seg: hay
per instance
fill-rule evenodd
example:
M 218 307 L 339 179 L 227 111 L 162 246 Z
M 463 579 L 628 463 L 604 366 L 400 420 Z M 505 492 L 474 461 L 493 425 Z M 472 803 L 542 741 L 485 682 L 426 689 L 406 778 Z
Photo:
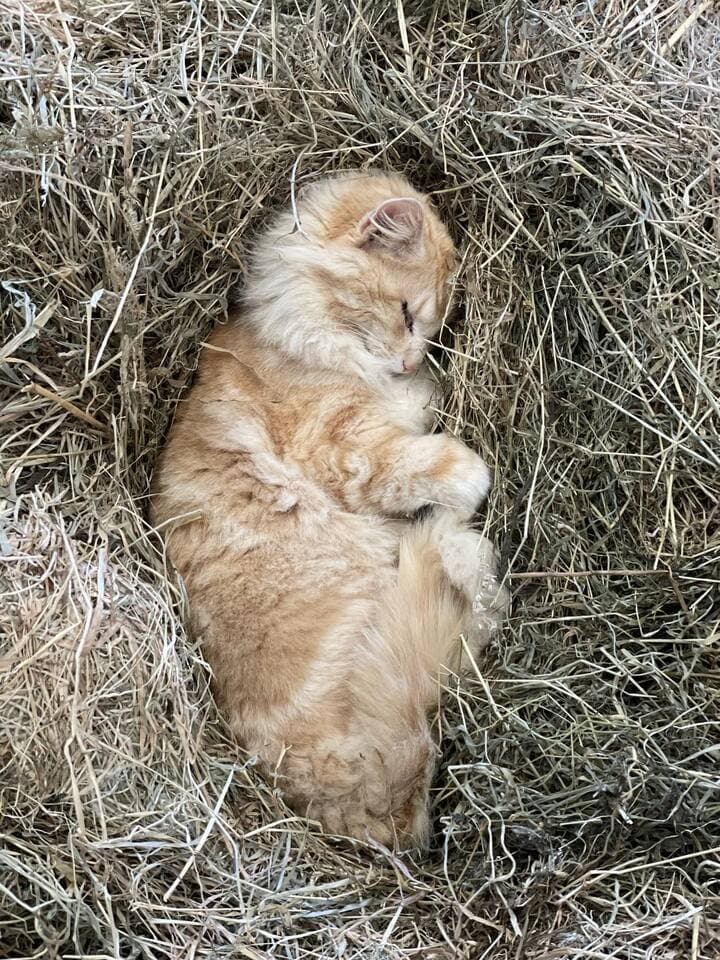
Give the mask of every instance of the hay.
M 2 632 L 0 651 L 0 957 L 292 958 L 715 959 L 720 955 L 720 827 L 718 635 L 720 448 L 718 443 L 720 219 L 719 29 L 712 2 L 562 1 L 333 4 L 97 0 L 1 0 L 0 152 L 2 351 Z M 439 718 L 444 752 L 434 794 L 435 842 L 425 862 L 343 847 L 289 814 L 227 738 L 208 694 L 207 668 L 183 628 L 183 600 L 143 515 L 152 462 L 211 322 L 222 315 L 262 219 L 308 179 L 348 166 L 398 167 L 435 196 L 463 252 L 462 307 L 448 355 L 446 425 L 482 450 L 498 475 L 487 516 L 513 580 L 514 618 L 475 679 L 453 689 Z

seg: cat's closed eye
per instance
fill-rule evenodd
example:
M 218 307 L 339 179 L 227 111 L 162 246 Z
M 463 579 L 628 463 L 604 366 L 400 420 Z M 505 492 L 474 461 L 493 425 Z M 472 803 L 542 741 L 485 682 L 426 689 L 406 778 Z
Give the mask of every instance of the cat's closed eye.
M 407 301 L 402 301 L 402 309 L 404 321 L 406 327 L 409 332 L 413 333 L 414 323 L 414 319 L 412 315 L 409 310 L 408 303 Z

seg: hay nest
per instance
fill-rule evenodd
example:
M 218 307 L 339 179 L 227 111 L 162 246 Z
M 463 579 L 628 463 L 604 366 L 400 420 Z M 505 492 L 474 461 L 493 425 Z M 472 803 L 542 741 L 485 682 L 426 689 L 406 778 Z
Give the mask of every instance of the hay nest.
M 720 955 L 720 754 L 718 654 L 719 515 L 720 61 L 717 15 L 710 0 L 643 5 L 631 0 L 360 4 L 102 0 L 0 0 L 0 297 L 3 307 L 0 686 L 0 957 L 134 958 L 588 958 L 714 960 Z M 209 696 L 207 668 L 183 626 L 183 599 L 144 515 L 149 476 L 176 402 L 192 376 L 201 341 L 239 283 L 257 226 L 307 180 L 340 169 L 367 165 L 397 167 L 434 195 L 462 250 L 461 311 L 447 354 L 447 426 L 481 450 L 497 473 L 486 521 L 501 545 L 515 595 L 512 620 L 474 679 L 452 689 L 438 720 L 444 751 L 434 793 L 434 846 L 425 862 L 343 846 L 287 812 L 228 738 Z

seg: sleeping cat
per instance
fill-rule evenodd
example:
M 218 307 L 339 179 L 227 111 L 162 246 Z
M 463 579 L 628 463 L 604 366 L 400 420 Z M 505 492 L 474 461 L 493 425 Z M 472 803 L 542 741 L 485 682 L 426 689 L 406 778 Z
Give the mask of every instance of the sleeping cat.
M 329 832 L 403 848 L 424 843 L 428 833 L 428 794 L 436 750 L 427 719 L 449 670 L 461 668 L 461 633 L 471 653 L 486 643 L 508 600 L 496 581 L 493 548 L 466 524 L 489 489 L 490 477 L 483 459 L 452 436 L 428 432 L 433 422 L 433 388 L 422 359 L 448 308 L 454 246 L 429 201 L 398 174 L 352 174 L 314 184 L 292 211 L 282 213 L 259 241 L 240 312 L 214 332 L 204 350 L 196 382 L 178 411 L 154 480 L 153 520 L 163 526 L 169 557 L 185 581 L 193 622 L 213 671 L 216 696 L 242 746 L 258 757 L 266 776 L 276 781 L 292 809 L 319 821 Z M 411 519 L 428 504 L 433 509 L 423 520 Z

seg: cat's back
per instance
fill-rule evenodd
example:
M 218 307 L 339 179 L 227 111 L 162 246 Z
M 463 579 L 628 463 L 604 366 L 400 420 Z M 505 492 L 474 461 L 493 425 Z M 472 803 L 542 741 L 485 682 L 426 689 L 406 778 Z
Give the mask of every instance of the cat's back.
M 240 317 L 231 317 L 228 322 L 216 326 L 202 346 L 197 372 L 190 390 L 179 406 L 168 439 L 168 447 L 180 435 L 194 438 L 203 445 L 233 446 L 233 427 L 242 420 L 254 419 L 261 422 L 268 418 L 268 407 L 276 393 L 272 367 L 268 363 L 268 352 L 257 340 L 252 331 L 243 324 Z
M 178 523 L 178 519 L 200 511 L 206 524 L 213 516 L 243 506 L 243 462 L 248 467 L 252 450 L 262 444 L 270 391 L 260 372 L 263 365 L 262 351 L 251 334 L 232 324 L 219 324 L 203 344 L 193 385 L 179 403 L 165 445 L 156 465 L 151 500 L 151 517 L 156 524 Z

